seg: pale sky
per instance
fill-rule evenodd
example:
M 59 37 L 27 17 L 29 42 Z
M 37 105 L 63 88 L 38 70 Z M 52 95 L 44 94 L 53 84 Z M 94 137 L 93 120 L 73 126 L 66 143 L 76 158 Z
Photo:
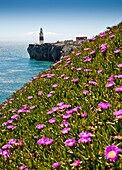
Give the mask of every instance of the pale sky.
M 45 42 L 55 42 L 59 40 L 73 39 L 77 36 L 87 36 L 88 38 L 92 37 L 105 30 L 107 26 L 112 26 L 117 24 L 122 21 L 122 0 L 1 0 L 0 5 L 0 41 L 25 41 L 31 43 L 38 43 L 38 35 L 41 26 L 43 28 L 44 34 Z

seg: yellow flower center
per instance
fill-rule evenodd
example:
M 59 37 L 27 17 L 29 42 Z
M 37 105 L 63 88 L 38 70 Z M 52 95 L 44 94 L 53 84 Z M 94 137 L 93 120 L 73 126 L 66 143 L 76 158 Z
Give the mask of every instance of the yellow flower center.
M 114 151 L 110 151 L 108 154 L 108 155 L 110 158 L 114 158 L 116 156 L 116 152 Z

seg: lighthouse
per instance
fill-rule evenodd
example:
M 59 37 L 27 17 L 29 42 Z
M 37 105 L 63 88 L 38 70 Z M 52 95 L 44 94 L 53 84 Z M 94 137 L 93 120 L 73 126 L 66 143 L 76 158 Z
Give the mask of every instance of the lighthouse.
M 40 28 L 39 39 L 39 44 L 43 44 L 44 42 L 44 37 L 42 28 Z

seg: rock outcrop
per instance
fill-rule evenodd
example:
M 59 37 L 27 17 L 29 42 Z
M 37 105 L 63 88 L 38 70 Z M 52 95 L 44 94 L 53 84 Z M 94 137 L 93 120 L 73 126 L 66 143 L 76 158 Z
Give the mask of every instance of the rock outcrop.
M 61 59 L 59 58 L 66 55 L 67 55 L 72 51 L 79 46 L 80 46 L 83 44 L 75 41 L 64 41 L 62 42 L 50 43 L 40 44 L 42 45 L 36 44 L 29 44 L 29 48 L 28 46 L 27 50 L 29 54 L 31 59 L 35 59 L 41 61 L 51 61 L 55 62 Z

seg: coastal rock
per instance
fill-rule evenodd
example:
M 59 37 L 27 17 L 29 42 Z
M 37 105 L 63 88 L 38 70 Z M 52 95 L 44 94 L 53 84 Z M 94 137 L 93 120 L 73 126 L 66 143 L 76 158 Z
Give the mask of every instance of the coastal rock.
M 40 45 L 38 44 L 29 44 L 29 48 L 28 46 L 27 50 L 29 54 L 31 59 L 35 59 L 41 61 L 51 61 L 55 62 L 61 59 L 59 58 L 66 55 L 67 55 L 72 51 L 79 46 L 83 45 L 81 43 L 77 43 L 73 41 L 62 41 L 64 42 L 49 43 L 45 43 Z

